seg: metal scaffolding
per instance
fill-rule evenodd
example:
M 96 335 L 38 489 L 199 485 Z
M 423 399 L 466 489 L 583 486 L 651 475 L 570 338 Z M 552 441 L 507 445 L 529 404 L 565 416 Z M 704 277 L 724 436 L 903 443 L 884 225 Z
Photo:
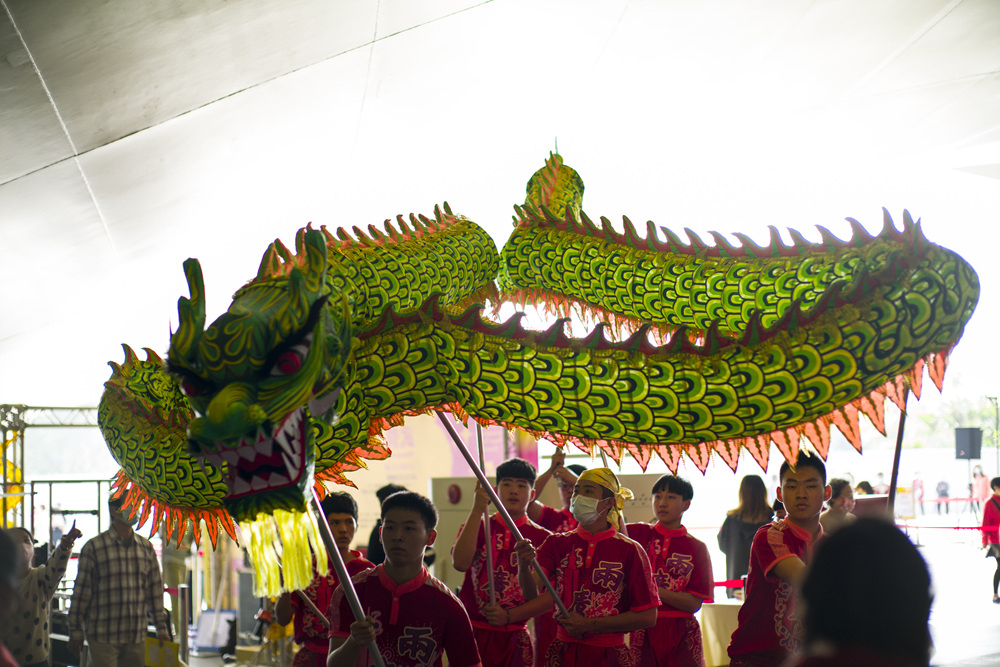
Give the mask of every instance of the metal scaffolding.
M 4 528 L 15 526 L 25 526 L 25 510 L 34 504 L 31 498 L 22 503 L 32 493 L 25 491 L 24 473 L 25 453 L 25 432 L 27 428 L 72 428 L 97 426 L 97 408 L 85 407 L 72 408 L 62 407 L 36 407 L 13 404 L 0 404 L 0 456 L 2 472 L 2 484 L 0 496 L 0 519 Z

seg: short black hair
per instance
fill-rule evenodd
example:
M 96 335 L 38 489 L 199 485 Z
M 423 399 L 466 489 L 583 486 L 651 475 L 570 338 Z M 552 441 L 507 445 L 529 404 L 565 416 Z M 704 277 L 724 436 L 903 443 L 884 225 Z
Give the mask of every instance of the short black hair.
M 321 502 L 321 506 L 325 516 L 335 513 L 340 514 L 348 514 L 352 516 L 357 523 L 358 517 L 358 506 L 354 498 L 346 491 L 329 493 Z
M 572 464 L 564 466 L 578 477 L 588 469 L 584 466 L 579 464 Z
M 826 468 L 824 463 L 820 457 L 814 453 L 800 449 L 794 467 L 797 470 L 803 467 L 811 467 L 819 472 L 822 480 L 825 485 L 826 479 Z M 794 468 L 786 459 L 782 464 L 779 470 L 779 482 L 782 482 L 787 473 Z
M 1000 488 L 1000 477 L 996 477 L 992 479 L 991 478 L 990 484 L 991 488 Z
M 841 529 L 818 545 L 801 588 L 801 596 L 806 603 L 803 624 L 806 644 L 825 641 L 841 648 L 865 648 L 879 655 L 915 665 L 928 665 L 931 645 L 928 621 L 933 597 L 929 570 L 919 551 L 908 538 L 887 520 L 863 517 Z M 886 604 L 857 605 L 861 599 L 878 599 Z
M 537 471 L 534 465 L 524 459 L 515 457 L 507 460 L 498 465 L 496 469 L 496 482 L 499 486 L 500 481 L 505 478 L 509 479 L 524 480 L 533 486 L 536 480 Z
M 380 504 L 384 502 L 386 498 L 395 493 L 402 491 L 407 491 L 406 487 L 394 483 L 390 483 L 381 487 L 375 492 Z
M 692 500 L 693 496 L 693 487 L 688 481 L 675 475 L 666 474 L 662 476 L 657 480 L 652 489 L 652 493 L 655 494 L 665 491 L 676 494 L 681 496 L 684 501 Z
M 774 500 L 774 501 L 772 505 L 772 509 L 775 513 L 779 511 L 779 510 L 783 510 L 785 509 L 783 503 L 779 500 Z
M 386 513 L 392 509 L 405 509 L 417 511 L 421 516 L 428 531 L 432 530 L 436 527 L 438 519 L 438 512 L 432 501 L 423 495 L 409 491 L 402 491 L 391 495 L 382 502 L 381 511 L 381 518 L 384 524 Z

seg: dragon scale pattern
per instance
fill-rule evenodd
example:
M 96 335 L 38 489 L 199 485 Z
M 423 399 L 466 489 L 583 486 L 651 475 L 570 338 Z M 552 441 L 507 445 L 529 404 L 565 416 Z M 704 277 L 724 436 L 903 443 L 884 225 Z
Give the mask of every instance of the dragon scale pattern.
M 528 183 L 528 200 L 516 209 L 514 232 L 500 255 L 483 229 L 443 207 L 432 219 L 413 217 L 381 230 L 300 230 L 293 253 L 277 241 L 267 249 L 255 279 L 237 293 L 229 312 L 205 328 L 200 270 L 192 259 L 185 264 L 191 295 L 178 301 L 179 320 L 166 365 L 151 351 L 142 361 L 129 349 L 107 384 L 99 418 L 110 448 L 123 468 L 116 487 L 134 511 L 180 528 L 188 518 L 214 516 L 225 530 L 235 532 L 226 510 L 246 514 L 246 504 L 267 507 L 268 491 L 232 503 L 234 461 L 269 439 L 293 451 L 300 436 L 308 447 L 308 479 L 349 483 L 344 474 L 390 454 L 380 434 L 408 416 L 441 409 L 485 423 L 515 427 L 592 452 L 598 446 L 618 461 L 628 451 L 644 468 L 656 453 L 674 472 L 685 454 L 704 472 L 714 454 L 735 470 L 740 450 L 747 449 L 765 470 L 772 441 L 792 461 L 804 437 L 824 457 L 836 427 L 860 450 L 859 415 L 864 414 L 884 433 L 884 399 L 902 404 L 908 390 L 919 395 L 924 368 L 940 390 L 948 353 L 960 338 L 978 300 L 978 278 L 961 257 L 928 241 L 907 212 L 898 231 L 887 214 L 876 237 L 852 220 L 853 238 L 843 242 L 821 228 L 822 242 L 810 243 L 794 230 L 787 246 L 773 228 L 766 248 L 737 233 L 738 246 L 715 233 L 710 246 L 688 231 L 689 244 L 649 223 L 643 237 L 626 218 L 620 234 L 605 219 L 597 226 L 581 210 L 583 180 L 556 155 Z M 565 315 L 582 311 L 600 322 L 585 338 L 569 338 L 563 319 L 545 331 L 527 331 L 517 315 L 503 323 L 484 319 L 481 303 L 506 300 L 551 306 Z M 257 457 L 265 477 L 280 469 L 278 444 Z M 299 411 L 307 416 L 302 435 L 296 430 Z M 259 481 L 245 472 L 243 483 Z

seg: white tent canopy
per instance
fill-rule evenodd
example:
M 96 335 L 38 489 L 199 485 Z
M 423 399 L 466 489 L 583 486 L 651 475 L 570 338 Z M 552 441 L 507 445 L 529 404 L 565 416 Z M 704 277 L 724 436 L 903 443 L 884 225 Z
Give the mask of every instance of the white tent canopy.
M 872 232 L 881 227 L 881 206 L 899 220 L 905 207 L 922 220 L 927 238 L 961 253 L 979 271 L 982 299 L 948 372 L 954 390 L 976 396 L 995 391 L 997 300 L 997 212 L 1000 208 L 1000 6 L 995 0 L 612 0 L 374 1 L 174 0 L 168 3 L 121 0 L 0 0 L 0 280 L 0 404 L 95 405 L 122 343 L 165 351 L 178 297 L 188 292 L 180 264 L 189 256 L 202 260 L 211 319 L 223 312 L 233 291 L 254 274 L 267 243 L 279 237 L 288 245 L 302 225 L 363 226 L 409 212 L 429 214 L 442 202 L 489 229 L 499 248 L 510 233 L 511 205 L 523 201 L 525 181 L 555 146 L 589 187 L 583 203 L 588 214 L 697 230 L 740 231 L 765 241 L 766 225 L 793 226 L 818 241 L 817 223 L 846 238 L 845 216 L 857 217 Z

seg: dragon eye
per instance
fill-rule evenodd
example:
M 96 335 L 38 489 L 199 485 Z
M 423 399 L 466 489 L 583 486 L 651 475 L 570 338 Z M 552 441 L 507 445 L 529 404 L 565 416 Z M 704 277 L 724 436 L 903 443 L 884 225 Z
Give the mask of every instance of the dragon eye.
M 296 347 L 284 352 L 279 355 L 272 368 L 270 374 L 272 376 L 287 376 L 295 373 L 301 369 L 303 362 L 304 354 L 304 350 L 299 349 L 300 345 Z

